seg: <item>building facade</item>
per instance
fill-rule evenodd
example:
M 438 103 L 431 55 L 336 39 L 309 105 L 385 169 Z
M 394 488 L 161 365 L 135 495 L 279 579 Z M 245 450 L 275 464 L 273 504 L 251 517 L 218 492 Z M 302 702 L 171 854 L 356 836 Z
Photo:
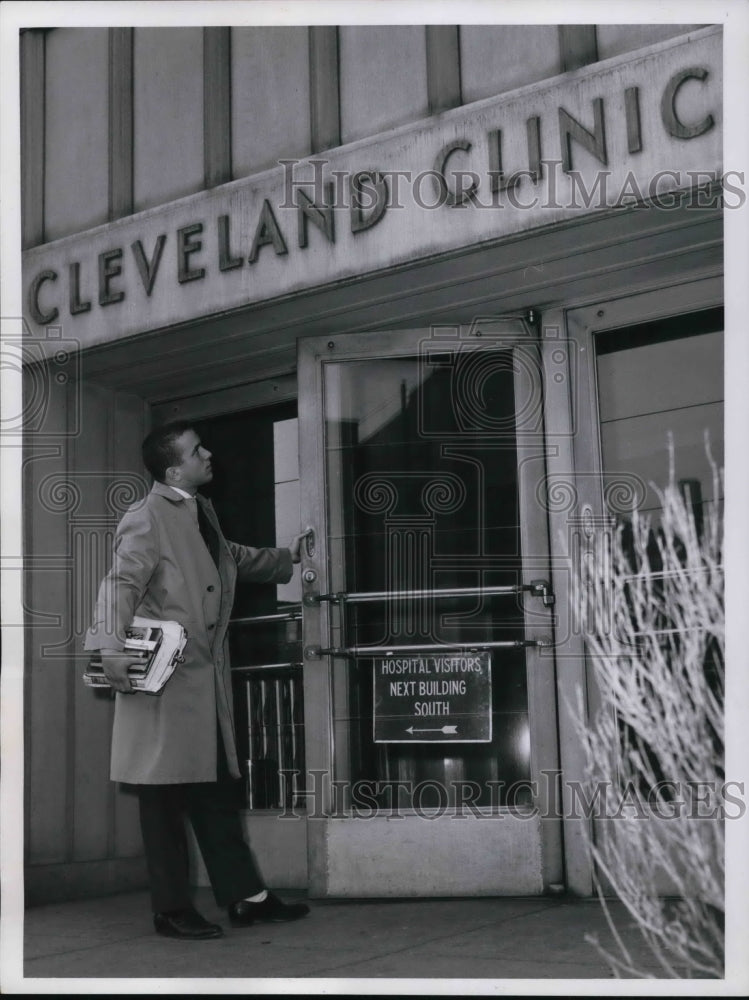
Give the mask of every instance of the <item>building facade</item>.
M 607 516 L 657 510 L 672 435 L 677 473 L 700 505 L 715 502 L 704 432 L 722 462 L 723 204 L 744 197 L 722 162 L 722 30 L 714 25 L 345 26 L 33 29 L 21 32 L 23 278 L 25 313 L 17 334 L 26 369 L 24 461 L 27 639 L 25 694 L 27 895 L 33 902 L 145 884 L 135 799 L 107 780 L 112 701 L 84 687 L 82 641 L 119 515 L 149 488 L 138 447 L 150 425 L 174 418 L 193 419 L 216 458 L 212 495 L 228 537 L 251 544 L 282 544 L 302 525 L 314 530 L 290 585 L 240 590 L 234 612 L 235 704 L 252 843 L 269 884 L 334 896 L 592 893 L 587 820 L 573 800 L 586 766 L 577 730 L 579 705 L 595 711 L 582 634 L 573 614 L 570 575 Z

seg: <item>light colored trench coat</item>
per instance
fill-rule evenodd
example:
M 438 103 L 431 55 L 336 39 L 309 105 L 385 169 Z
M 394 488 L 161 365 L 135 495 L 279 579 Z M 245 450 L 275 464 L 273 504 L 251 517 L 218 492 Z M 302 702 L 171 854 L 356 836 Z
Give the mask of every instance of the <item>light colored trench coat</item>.
M 113 781 L 150 784 L 215 781 L 217 771 L 217 722 L 221 731 L 230 773 L 239 778 L 234 725 L 227 631 L 237 578 L 257 582 L 288 582 L 293 569 L 289 549 L 251 548 L 224 540 L 210 501 L 197 497 L 220 538 L 220 560 L 217 568 L 199 532 L 193 504 L 162 483 L 156 482 L 147 498 L 127 510 L 116 531 L 113 567 L 101 583 L 92 626 L 84 640 L 85 649 L 123 649 L 124 631 L 135 615 L 179 622 L 186 630 L 185 662 L 179 665 L 159 695 L 116 693 L 110 776 Z

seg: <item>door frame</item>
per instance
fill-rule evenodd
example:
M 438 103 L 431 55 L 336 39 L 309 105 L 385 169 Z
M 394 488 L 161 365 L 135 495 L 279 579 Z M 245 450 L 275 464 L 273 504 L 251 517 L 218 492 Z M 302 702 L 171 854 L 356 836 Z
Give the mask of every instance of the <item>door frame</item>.
M 307 768 L 314 787 L 314 809 L 308 812 L 310 891 L 312 895 L 389 895 L 387 873 L 382 872 L 383 891 L 365 890 L 354 875 L 351 891 L 347 889 L 345 867 L 355 863 L 357 850 L 384 851 L 398 843 L 392 831 L 404 824 L 388 823 L 388 816 L 373 817 L 367 822 L 338 812 L 331 780 L 335 767 L 332 658 L 313 655 L 305 660 L 305 723 Z M 326 360 L 345 361 L 415 355 L 420 341 L 436 329 L 420 328 L 304 338 L 298 342 L 298 400 L 303 522 L 315 527 L 315 554 L 303 556 L 304 595 L 328 592 L 328 516 L 324 435 L 325 404 L 323 371 Z M 547 648 L 527 647 L 528 717 L 531 729 L 531 780 L 534 784 L 538 843 L 537 876 L 503 890 L 489 880 L 483 885 L 467 885 L 466 894 L 538 893 L 563 883 L 563 849 L 558 797 L 559 755 L 556 715 L 556 679 L 553 642 L 553 615 L 549 612 L 535 623 L 526 615 L 526 637 L 549 641 Z M 468 350 L 485 350 L 498 337 L 531 354 L 538 395 L 527 419 L 527 428 L 516 432 L 521 529 L 522 583 L 550 575 L 550 544 L 547 511 L 538 494 L 538 483 L 546 480 L 546 463 L 543 360 L 536 332 L 523 315 L 475 321 L 470 327 L 441 326 L 442 336 L 458 335 Z M 340 637 L 331 630 L 330 617 L 319 605 L 303 607 L 305 649 L 340 646 Z M 498 832 L 501 817 L 506 830 L 511 824 L 507 807 L 491 811 L 496 822 L 477 825 Z M 500 835 L 486 841 L 486 850 L 506 850 Z M 431 837 L 437 822 L 431 821 L 429 846 L 438 856 L 442 847 Z M 537 614 L 538 598 L 525 597 L 530 610 Z M 399 894 L 421 894 L 404 886 Z M 519 820 L 528 833 L 529 817 Z M 445 832 L 455 838 L 454 816 L 452 829 Z M 438 894 L 452 894 L 449 885 Z M 519 826 L 516 837 L 522 838 L 524 832 Z M 469 824 L 460 824 L 461 836 Z

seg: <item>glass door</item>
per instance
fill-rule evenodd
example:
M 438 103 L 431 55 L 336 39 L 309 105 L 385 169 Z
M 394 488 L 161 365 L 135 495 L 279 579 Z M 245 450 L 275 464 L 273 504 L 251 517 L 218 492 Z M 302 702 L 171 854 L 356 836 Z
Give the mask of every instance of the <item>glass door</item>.
M 521 317 L 511 317 L 472 325 L 300 341 L 299 376 L 300 454 L 303 522 L 314 528 L 302 564 L 306 755 L 314 808 L 307 810 L 311 891 L 319 895 L 419 895 L 537 893 L 562 880 L 560 830 L 556 812 L 557 745 L 553 643 L 553 595 L 550 590 L 548 531 L 542 491 L 545 469 L 542 379 L 535 333 Z

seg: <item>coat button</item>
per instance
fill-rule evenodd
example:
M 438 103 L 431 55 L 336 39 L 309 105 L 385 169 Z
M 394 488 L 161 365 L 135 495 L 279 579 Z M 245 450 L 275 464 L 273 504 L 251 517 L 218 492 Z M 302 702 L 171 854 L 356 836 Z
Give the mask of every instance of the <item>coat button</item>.
M 215 586 L 214 585 L 209 585 L 207 588 L 208 593 L 209 592 L 213 592 L 215 590 Z
M 208 630 L 212 630 L 216 627 L 215 626 L 214 624 L 210 624 L 207 626 Z

